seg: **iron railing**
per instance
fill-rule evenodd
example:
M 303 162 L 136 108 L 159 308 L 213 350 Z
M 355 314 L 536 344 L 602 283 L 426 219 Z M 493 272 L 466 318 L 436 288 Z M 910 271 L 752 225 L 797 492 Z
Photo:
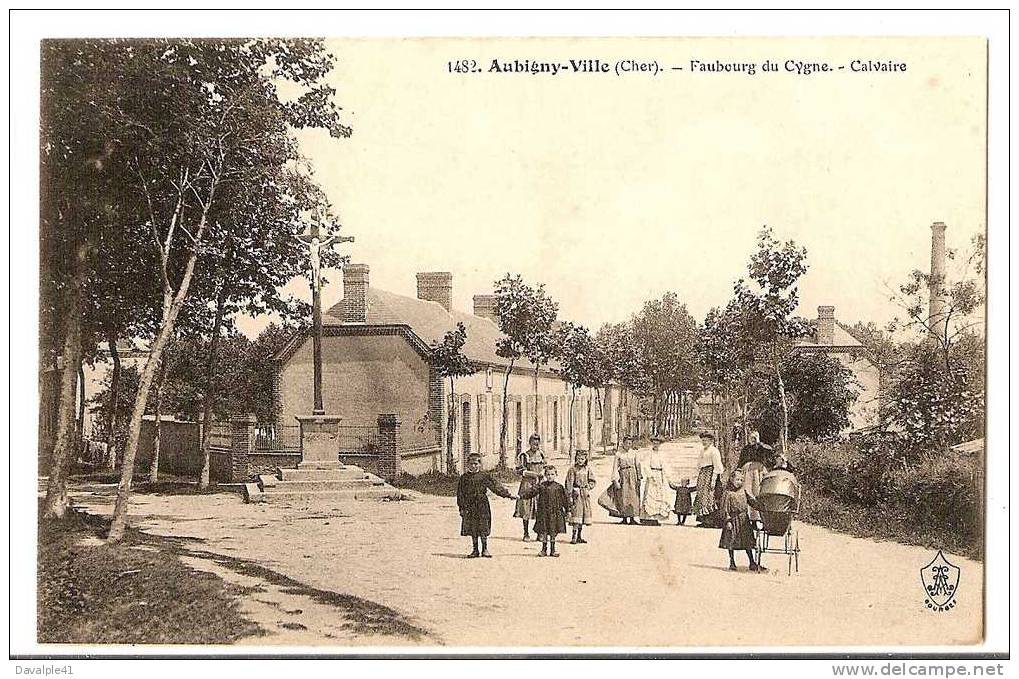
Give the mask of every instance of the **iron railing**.
M 377 425 L 340 425 L 338 433 L 338 451 L 340 455 L 354 455 L 375 456 L 379 455 L 379 434 Z
M 298 452 L 302 451 L 300 425 L 289 425 L 270 424 L 266 425 L 259 425 L 255 430 L 255 437 L 254 448 L 256 452 Z

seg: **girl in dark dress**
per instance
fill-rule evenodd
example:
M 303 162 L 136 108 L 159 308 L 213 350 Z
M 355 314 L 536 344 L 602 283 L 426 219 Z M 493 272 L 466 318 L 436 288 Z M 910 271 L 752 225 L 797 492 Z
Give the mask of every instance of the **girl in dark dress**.
M 742 550 L 747 553 L 749 561 L 749 569 L 758 573 L 768 570 L 756 562 L 754 555 L 756 541 L 749 513 L 750 507 L 759 508 L 756 498 L 750 496 L 744 488 L 744 474 L 738 469 L 733 471 L 722 497 L 720 505 L 720 513 L 724 523 L 718 547 L 729 551 L 729 570 L 737 570 L 734 557 L 734 550 Z
M 521 498 L 536 497 L 536 518 L 534 528 L 542 542 L 541 556 L 558 557 L 555 547 L 555 539 L 558 534 L 565 533 L 566 527 L 565 517 L 570 507 L 569 500 L 565 488 L 556 481 L 556 469 L 552 466 L 545 466 L 543 480 L 520 494 Z
M 467 470 L 459 479 L 457 489 L 457 505 L 462 518 L 461 535 L 472 537 L 473 548 L 468 558 L 484 557 L 491 558 L 487 545 L 487 538 L 491 530 L 491 510 L 487 494 L 488 489 L 502 497 L 515 500 L 514 495 L 507 490 L 488 473 L 481 470 L 481 455 L 472 453 L 467 460 Z M 479 553 L 479 540 L 481 548 Z

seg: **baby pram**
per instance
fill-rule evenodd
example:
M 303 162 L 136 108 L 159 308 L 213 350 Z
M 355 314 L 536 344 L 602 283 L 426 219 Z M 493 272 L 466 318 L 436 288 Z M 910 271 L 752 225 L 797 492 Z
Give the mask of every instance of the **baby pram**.
M 791 473 L 781 468 L 767 473 L 762 477 L 757 500 L 760 521 L 755 523 L 757 561 L 761 564 L 761 557 L 764 553 L 775 554 L 785 554 L 788 558 L 788 574 L 792 574 L 793 566 L 798 573 L 798 558 L 800 550 L 798 532 L 793 529 L 793 520 L 800 508 L 800 485 Z

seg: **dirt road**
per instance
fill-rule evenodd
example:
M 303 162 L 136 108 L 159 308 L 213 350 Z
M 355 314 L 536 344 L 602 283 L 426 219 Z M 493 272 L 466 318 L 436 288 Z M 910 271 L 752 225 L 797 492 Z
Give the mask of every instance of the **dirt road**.
M 597 507 L 598 522 L 587 530 L 588 545 L 563 545 L 561 559 L 537 559 L 539 544 L 522 541 L 510 501 L 493 497 L 492 559 L 465 559 L 469 540 L 460 537 L 455 499 L 425 496 L 406 502 L 353 502 L 330 507 L 246 505 L 235 495 L 135 496 L 132 523 L 149 534 L 179 538 L 180 552 L 194 567 L 217 571 L 226 579 L 253 587 L 243 609 L 270 633 L 252 644 L 512 646 L 670 646 L 967 644 L 977 642 L 981 634 L 982 564 L 951 554 L 947 558 L 962 569 L 956 609 L 939 613 L 926 610 L 918 571 L 934 556 L 928 549 L 855 538 L 799 523 L 801 549 L 800 572 L 787 577 L 784 557 L 764 557 L 769 573 L 747 573 L 744 555 L 739 573 L 727 571 L 727 554 L 717 548 L 718 531 L 686 526 L 622 526 Z M 91 512 L 108 513 L 112 507 L 112 488 L 75 489 L 74 502 Z M 684 441 L 662 449 L 674 476 L 695 463 L 696 442 Z M 611 457 L 594 461 L 599 494 L 606 484 Z

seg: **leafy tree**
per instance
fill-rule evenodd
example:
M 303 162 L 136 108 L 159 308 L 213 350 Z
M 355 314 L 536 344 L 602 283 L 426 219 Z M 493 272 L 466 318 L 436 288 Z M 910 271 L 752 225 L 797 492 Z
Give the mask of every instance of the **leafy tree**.
M 906 313 L 891 324 L 890 328 L 908 337 L 901 347 L 903 358 L 889 388 L 889 397 L 883 413 L 888 426 L 899 433 L 902 458 L 908 459 L 942 451 L 949 446 L 980 436 L 983 431 L 985 411 L 985 339 L 982 334 L 985 297 L 984 277 L 985 265 L 985 240 L 982 234 L 973 237 L 969 254 L 961 258 L 953 250 L 946 253 L 951 265 L 944 279 L 938 280 L 920 271 L 913 271 L 908 280 L 891 297 Z M 942 298 L 941 313 L 936 319 L 928 315 L 930 298 L 936 294 Z
M 817 441 L 836 439 L 850 424 L 849 415 L 851 407 L 858 397 L 852 372 L 835 357 L 822 352 L 802 352 L 787 355 L 783 369 L 787 397 L 789 401 L 789 435 L 790 439 L 809 438 Z M 765 441 L 776 441 L 780 436 L 781 425 L 779 395 L 776 382 L 771 382 L 764 408 L 757 415 L 755 425 Z
M 676 396 L 686 391 L 693 391 L 699 383 L 697 350 L 698 334 L 697 324 L 674 292 L 668 292 L 662 298 L 646 302 L 640 312 L 633 317 L 630 324 L 630 334 L 635 345 L 638 366 L 642 374 L 642 384 L 647 386 L 641 391 L 650 398 L 653 433 L 657 433 L 665 406 L 670 396 Z
M 606 383 L 614 382 L 621 387 L 620 393 L 621 397 L 619 406 L 616 410 L 616 429 L 620 436 L 625 436 L 628 430 L 628 417 L 633 408 L 631 401 L 633 393 L 647 393 L 649 386 L 647 377 L 642 370 L 635 343 L 632 336 L 632 328 L 629 322 L 613 324 L 602 324 L 595 337 L 602 363 L 601 369 Z
M 912 271 L 907 282 L 901 285 L 891 297 L 905 313 L 895 319 L 890 326 L 893 331 L 905 330 L 921 337 L 937 352 L 945 368 L 952 370 L 952 346 L 965 335 L 981 329 L 983 325 L 983 309 L 986 299 L 984 279 L 986 242 L 982 233 L 972 237 L 970 252 L 960 261 L 957 251 L 949 250 L 945 254 L 954 267 L 944 278 L 936 279 L 930 273 L 917 270 Z M 930 300 L 935 294 L 943 300 L 941 313 L 935 319 L 928 314 Z
M 709 311 L 700 332 L 698 347 L 699 361 L 701 365 L 702 387 L 710 390 L 714 403 L 719 447 L 727 464 L 734 463 L 738 454 L 733 438 L 733 427 L 739 417 L 746 428 L 747 417 L 753 413 L 760 384 L 759 374 L 755 366 L 755 347 L 752 336 L 747 330 L 749 319 L 746 310 L 740 307 L 738 300 L 732 299 L 724 309 L 714 308 Z
M 447 452 L 446 468 L 448 474 L 455 474 L 457 466 L 453 450 L 453 436 L 456 425 L 456 405 L 455 378 L 475 373 L 475 367 L 463 353 L 463 349 L 467 336 L 465 326 L 458 322 L 456 329 L 448 331 L 444 336 L 441 342 L 432 347 L 431 356 L 431 363 L 441 377 L 449 379 L 450 391 L 447 421 L 447 434 L 446 438 Z
M 887 410 L 888 423 L 902 435 L 900 456 L 908 460 L 943 451 L 951 446 L 982 435 L 985 405 L 983 392 L 974 388 L 969 382 L 966 368 L 955 361 L 950 361 L 950 366 L 946 371 L 940 355 L 918 350 L 912 361 L 905 366 L 897 383 L 892 389 L 892 398 Z
M 160 288 L 159 320 L 140 379 L 139 391 L 132 414 L 110 540 L 116 542 L 123 534 L 140 426 L 157 365 L 187 299 L 200 255 L 209 247 L 221 224 L 249 228 L 230 219 L 240 206 L 250 202 L 252 187 L 281 185 L 298 158 L 293 127 L 321 127 L 337 137 L 349 135 L 332 100 L 333 90 L 321 82 L 332 66 L 332 59 L 318 40 L 239 40 L 233 41 L 155 40 L 147 41 L 89 41 L 73 48 L 79 53 L 61 61 L 57 70 L 69 71 L 80 86 L 69 90 L 59 104 L 88 112 L 88 125 L 70 130 L 88 141 L 81 146 L 101 149 L 90 167 L 112 167 L 117 189 L 102 195 L 115 197 L 115 227 L 133 230 L 131 242 L 143 245 L 149 254 L 139 258 L 134 276 L 144 281 L 157 280 Z M 73 176 L 59 176 L 52 189 L 73 196 L 92 194 L 90 185 Z M 62 128 L 55 126 L 52 137 L 57 148 L 64 142 Z M 288 95 L 284 101 L 278 92 L 285 81 Z M 80 309 L 71 308 L 72 315 L 80 317 Z M 79 240 L 91 246 L 88 237 Z
M 604 362 L 594 339 L 587 328 L 567 322 L 563 324 L 560 334 L 561 346 L 558 356 L 560 366 L 557 370 L 558 374 L 571 385 L 571 394 L 569 420 L 569 452 L 572 458 L 575 443 L 574 428 L 574 414 L 577 391 L 583 387 L 598 389 L 604 382 Z
M 494 283 L 494 291 L 496 298 L 495 310 L 503 336 L 496 345 L 497 355 L 510 360 L 504 375 L 504 382 L 500 436 L 500 466 L 505 467 L 507 462 L 506 443 L 508 412 L 508 391 L 509 379 L 516 361 L 523 357 L 529 358 L 534 367 L 534 389 L 537 396 L 538 371 L 555 355 L 556 347 L 553 333 L 558 307 L 546 294 L 543 283 L 533 287 L 524 282 L 520 275 L 507 275 Z M 534 430 L 537 430 L 537 409 L 535 409 Z
M 84 41 L 43 41 L 41 62 L 40 195 L 40 354 L 47 363 L 60 368 L 56 440 L 53 450 L 43 514 L 45 518 L 61 518 L 67 509 L 66 472 L 78 445 L 75 423 L 75 383 L 92 334 L 82 318 L 90 300 L 87 286 L 98 248 L 97 233 L 119 218 L 113 198 L 117 193 L 119 176 L 111 159 L 117 149 L 113 140 L 95 135 L 104 126 L 100 114 L 90 102 L 104 94 L 108 53 L 93 53 Z
M 279 374 L 280 366 L 274 357 L 290 339 L 296 331 L 294 327 L 284 324 L 270 323 L 250 344 L 247 355 L 247 392 L 251 397 L 252 401 L 244 412 L 255 412 L 261 423 L 277 422 L 279 418 L 275 387 Z
M 733 287 L 736 303 L 747 312 L 743 330 L 758 349 L 757 357 L 770 365 L 778 392 L 781 417 L 779 444 L 782 450 L 788 450 L 789 410 L 782 370 L 785 356 L 794 340 L 808 334 L 810 330 L 805 320 L 792 316 L 798 305 L 798 280 L 807 271 L 806 251 L 791 240 L 781 243 L 775 238 L 771 229 L 765 226 L 759 233 L 757 250 L 751 257 L 748 267 L 749 281 L 740 278 Z

